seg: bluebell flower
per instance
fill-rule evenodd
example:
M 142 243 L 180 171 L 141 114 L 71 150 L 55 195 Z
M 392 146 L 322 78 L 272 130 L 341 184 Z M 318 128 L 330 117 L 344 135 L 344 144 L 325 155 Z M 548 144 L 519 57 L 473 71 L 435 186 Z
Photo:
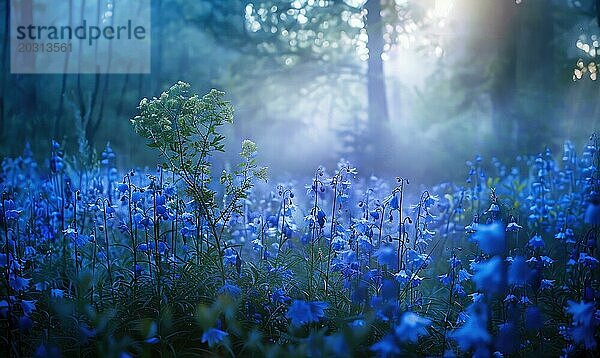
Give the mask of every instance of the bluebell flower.
M 30 279 L 26 279 L 26 278 L 18 276 L 12 276 L 10 279 L 10 284 L 12 289 L 16 291 L 22 291 L 27 289 L 28 288 Z
M 452 277 L 447 274 L 442 274 L 444 275 L 439 275 L 438 277 L 441 283 L 445 286 L 446 286 L 450 285 L 452 281 Z
M 372 244 L 371 240 L 368 236 L 364 235 L 360 235 L 357 240 L 357 242 L 361 251 L 366 252 L 370 252 L 374 249 L 374 245 Z
M 499 330 L 498 335 L 496 341 L 496 345 L 497 349 L 503 353 L 508 354 L 512 353 L 518 350 L 519 347 L 518 330 L 515 324 L 511 322 L 507 322 L 499 325 Z
M 458 282 L 462 283 L 463 282 L 471 279 L 473 275 L 469 273 L 466 269 L 463 268 L 459 270 L 458 275 Z
M 191 237 L 195 235 L 197 229 L 195 225 L 188 225 L 190 224 L 186 225 L 180 229 L 180 234 L 185 237 Z
M 540 256 L 540 260 L 541 260 L 544 267 L 545 267 L 549 266 L 555 262 L 553 259 L 547 256 L 543 255 L 544 256 Z
M 511 222 L 507 224 L 506 231 L 509 231 L 514 232 L 519 230 L 523 228 L 523 227 L 519 225 L 515 222 Z
M 396 298 L 398 290 L 398 288 L 397 284 L 393 281 L 388 279 L 384 279 L 381 286 L 380 293 L 381 297 L 385 300 L 392 300 Z
M 587 327 L 591 325 L 595 310 L 594 304 L 592 303 L 568 301 L 568 305 L 566 309 L 567 312 L 572 315 L 574 323 L 583 325 Z
M 599 260 L 592 256 L 591 256 L 584 252 L 581 252 L 579 255 L 578 263 L 594 268 L 599 264 Z
M 128 191 L 129 187 L 126 183 L 121 183 L 117 185 L 117 190 L 121 193 L 126 193 Z
M 374 255 L 377 259 L 378 265 L 386 265 L 390 268 L 396 267 L 397 263 L 397 255 L 396 251 L 393 247 L 389 246 L 382 246 L 376 251 Z
M 23 311 L 23 313 L 27 315 L 31 315 L 36 308 L 35 301 L 33 300 L 21 300 L 21 307 Z
M 483 303 L 472 303 L 467 309 L 468 317 L 463 325 L 451 333 L 451 337 L 457 341 L 462 351 L 466 352 L 472 349 L 476 349 L 480 346 L 485 346 L 491 341 L 491 337 L 487 329 L 487 309 Z
M 482 251 L 489 255 L 494 255 L 499 254 L 503 252 L 505 248 L 505 229 L 503 225 L 498 222 L 494 222 L 494 223 L 482 225 L 480 224 L 477 229 L 477 231 L 473 234 L 472 239 L 477 242 L 479 246 Z
M 458 259 L 454 254 L 449 260 L 448 258 L 448 263 L 449 263 L 451 268 L 455 268 L 461 265 L 462 263 L 460 259 Z
M 545 246 L 544 242 L 542 238 L 539 234 L 536 234 L 529 240 L 528 245 L 534 249 L 541 248 Z
M 278 217 L 274 215 L 270 215 L 267 219 L 267 224 L 268 222 L 269 227 L 274 227 L 278 226 Z
M 276 303 L 282 304 L 287 302 L 291 299 L 286 293 L 283 289 L 279 288 L 278 289 L 274 289 L 271 295 L 271 300 Z
M 214 328 L 210 328 L 203 333 L 202 338 L 202 343 L 208 343 L 209 347 L 213 347 L 218 344 L 222 342 L 225 338 L 225 337 L 229 335 L 228 333 L 218 329 Z
M 431 320 L 426 318 L 421 317 L 413 312 L 406 312 L 402 315 L 400 323 L 395 329 L 395 334 L 397 338 L 401 341 L 416 342 L 420 336 L 428 335 L 427 327 L 431 326 Z
M 463 285 L 459 283 L 456 283 L 454 289 L 457 295 L 458 295 L 462 297 L 466 296 L 466 290 L 465 292 Z
M 221 295 L 228 296 L 234 299 L 238 299 L 240 298 L 242 294 L 242 290 L 237 286 L 232 284 L 227 283 L 221 287 L 218 291 L 218 294 Z
M 411 277 L 409 273 L 405 270 L 400 270 L 399 272 L 395 274 L 395 277 L 398 282 L 403 285 L 408 283 Z
M 521 256 L 516 256 L 513 260 L 508 269 L 508 280 L 509 284 L 513 284 L 519 286 L 524 286 L 529 280 L 531 278 L 532 272 L 524 258 Z
M 503 287 L 503 277 L 502 260 L 499 256 L 495 256 L 490 259 L 479 263 L 473 264 L 474 274 L 472 279 L 475 283 L 478 290 L 483 290 L 492 294 L 500 292 Z
M 223 260 L 225 265 L 233 266 L 236 264 L 237 260 L 237 252 L 232 248 L 225 248 L 224 253 Z
M 317 221 L 320 227 L 323 228 L 325 224 L 326 220 L 326 216 L 324 212 L 320 209 L 318 209 L 317 214 Z
M 540 289 L 542 290 L 546 290 L 551 288 L 554 287 L 554 280 L 542 279 L 541 283 L 540 284 Z
M 385 357 L 390 357 L 399 356 L 402 351 L 397 343 L 394 335 L 389 334 L 384 336 L 380 341 L 372 345 L 370 349 L 372 351 L 378 353 L 378 356 Z
M 498 214 L 496 213 L 500 212 L 500 208 L 499 208 L 498 204 L 494 203 L 492 203 L 486 212 L 486 213 L 488 212 L 494 214 Z
M 590 202 L 586 210 L 584 218 L 584 222 L 587 224 L 595 225 L 599 225 L 600 223 L 600 203 L 592 202 Z
M 399 208 L 399 200 L 397 195 L 393 195 L 392 199 L 390 201 L 390 207 L 394 210 L 398 210 Z
M 379 212 L 374 210 L 370 212 L 370 216 L 375 220 L 379 220 L 380 215 Z
M 347 343 L 343 335 L 339 333 L 334 334 L 330 335 L 324 337 L 325 343 L 325 348 L 327 352 L 333 356 L 340 357 L 346 357 L 350 355 Z M 316 354 L 321 354 L 324 353 L 317 350 Z
M 157 245 L 157 251 L 161 254 L 165 254 L 168 250 L 169 248 L 166 242 L 162 241 L 159 241 Z
M 357 327 L 363 327 L 367 324 L 366 323 L 363 319 L 357 319 L 349 323 L 349 326 L 352 327 L 356 328 Z
M 17 210 L 14 201 L 9 199 L 10 200 L 4 200 L 3 206 L 5 207 L 3 209 L 5 213 L 6 220 L 16 220 L 21 212 L 20 210 Z
M 135 204 L 136 203 L 140 202 L 143 198 L 143 193 L 142 193 L 139 191 L 134 191 L 131 196 L 132 196 L 132 200 Z
M 587 350 L 591 350 L 595 349 L 598 343 L 595 337 L 595 330 L 593 327 L 581 326 L 571 327 L 571 335 L 573 339 L 576 343 L 583 344 Z
M 290 306 L 286 315 L 286 317 L 290 318 L 292 325 L 298 327 L 308 323 L 317 322 L 324 316 L 324 311 L 329 305 L 325 302 L 310 302 L 299 300 L 294 300 Z
M 428 254 L 424 253 L 422 254 L 412 249 L 407 251 L 407 262 L 411 265 L 416 269 L 422 268 L 421 269 L 425 268 L 429 265 L 430 261 L 430 258 Z

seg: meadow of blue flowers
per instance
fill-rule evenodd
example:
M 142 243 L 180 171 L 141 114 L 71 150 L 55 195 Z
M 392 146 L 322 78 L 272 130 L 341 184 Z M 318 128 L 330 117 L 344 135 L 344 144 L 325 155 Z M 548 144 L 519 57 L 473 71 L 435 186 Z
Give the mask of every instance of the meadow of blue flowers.
M 189 85 L 180 82 L 157 98 L 142 100 L 133 123 L 136 132 L 148 140 L 164 163 L 159 168 L 122 170 L 116 166 L 117 155 L 108 144 L 97 158 L 93 152 L 64 153 L 60 142 L 51 141 L 46 161 L 37 163 L 27 148 L 19 158 L 3 158 L 0 176 L 0 266 L 3 272 L 0 293 L 0 356 L 155 356 L 159 355 L 272 356 L 597 356 L 600 321 L 600 281 L 598 237 L 600 233 L 600 171 L 599 138 L 593 135 L 582 151 L 567 141 L 561 154 L 547 150 L 534 157 L 519 157 L 509 165 L 477 156 L 466 167 L 466 181 L 425 188 L 407 178 L 366 177 L 344 160 L 335 168 L 317 168 L 313 177 L 278 183 L 257 163 L 255 143 L 243 141 L 239 164 L 224 165 L 222 173 L 214 166 L 225 147 L 220 128 L 231 122 L 232 109 L 217 90 L 201 97 L 189 93 Z

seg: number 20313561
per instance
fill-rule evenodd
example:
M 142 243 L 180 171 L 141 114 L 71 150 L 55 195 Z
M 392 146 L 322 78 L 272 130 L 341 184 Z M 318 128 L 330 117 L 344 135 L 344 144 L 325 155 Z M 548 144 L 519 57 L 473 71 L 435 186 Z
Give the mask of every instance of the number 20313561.
M 72 43 L 68 42 L 19 42 L 17 45 L 17 52 L 32 53 L 63 53 L 72 52 Z

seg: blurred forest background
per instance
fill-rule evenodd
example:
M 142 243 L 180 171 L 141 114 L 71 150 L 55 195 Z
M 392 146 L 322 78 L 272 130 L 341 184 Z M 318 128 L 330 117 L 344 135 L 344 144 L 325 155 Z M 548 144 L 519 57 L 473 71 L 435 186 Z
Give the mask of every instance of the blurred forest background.
M 464 178 L 464 161 L 478 154 L 512 161 L 517 154 L 535 154 L 548 146 L 556 151 L 566 138 L 582 145 L 592 131 L 597 130 L 600 107 L 595 58 L 600 48 L 599 6 L 596 0 L 270 0 L 243 1 L 239 0 L 152 0 L 152 74 L 104 75 L 10 75 L 9 36 L 9 0 L 4 0 L 0 15 L 2 40 L 0 92 L 0 156 L 19 156 L 28 141 L 37 158 L 47 158 L 51 139 L 62 141 L 69 153 L 80 153 L 86 145 L 99 151 L 110 141 L 121 167 L 152 165 L 156 159 L 135 134 L 129 122 L 141 98 L 157 96 L 178 80 L 189 82 L 199 94 L 214 88 L 224 90 L 236 109 L 235 123 L 229 136 L 234 154 L 241 138 L 253 139 L 259 145 L 261 161 L 270 167 L 272 174 L 310 175 L 319 164 L 332 167 L 339 158 L 349 159 L 365 174 L 403 176 L 426 182 Z M 104 17 L 107 5 L 118 1 L 99 0 L 98 21 Z

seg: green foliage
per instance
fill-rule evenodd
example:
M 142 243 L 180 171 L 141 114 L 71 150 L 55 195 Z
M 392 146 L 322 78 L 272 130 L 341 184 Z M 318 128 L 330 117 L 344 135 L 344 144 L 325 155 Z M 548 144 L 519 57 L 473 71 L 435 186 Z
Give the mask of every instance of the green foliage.
M 251 140 L 243 140 L 240 156 L 242 160 L 231 173 L 225 170 L 220 174 L 219 183 L 223 188 L 224 197 L 222 201 L 217 201 L 217 193 L 211 186 L 215 181 L 212 174 L 212 161 L 215 153 L 225 151 L 225 136 L 219 131 L 223 125 L 233 123 L 233 109 L 229 102 L 223 100 L 224 93 L 213 89 L 201 99 L 197 94 L 190 95 L 190 84 L 179 81 L 167 91 L 162 93 L 159 98 L 142 99 L 139 106 L 140 114 L 131 120 L 136 132 L 143 137 L 150 140 L 149 146 L 158 149 L 165 161 L 163 168 L 172 172 L 184 182 L 187 192 L 194 200 L 198 206 L 199 214 L 209 227 L 213 241 L 219 255 L 222 255 L 224 230 L 233 213 L 241 213 L 243 199 L 247 198 L 247 193 L 254 185 L 254 179 L 267 180 L 267 168 L 258 166 L 256 159 L 257 147 Z M 224 283 L 226 274 L 220 258 L 217 265 L 221 273 L 221 278 Z M 222 202 L 222 206 L 217 203 Z

